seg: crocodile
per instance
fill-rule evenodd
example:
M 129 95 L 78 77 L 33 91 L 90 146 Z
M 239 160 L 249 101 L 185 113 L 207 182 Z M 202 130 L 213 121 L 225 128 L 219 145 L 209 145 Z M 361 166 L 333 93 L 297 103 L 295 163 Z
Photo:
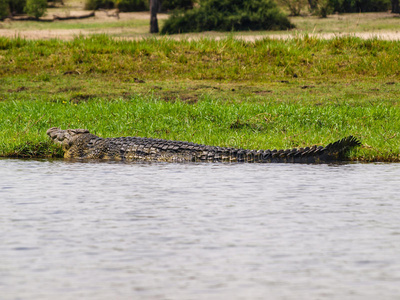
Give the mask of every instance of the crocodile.
M 102 138 L 90 133 L 88 129 L 69 129 L 63 130 L 54 126 L 47 131 L 47 135 L 57 144 L 61 144 L 64 152 L 64 158 L 134 161 L 136 160 L 147 161 L 186 162 L 244 162 L 265 163 L 269 162 L 284 163 L 319 163 L 338 162 L 346 160 L 348 151 L 352 148 L 361 145 L 360 141 L 353 136 L 349 136 L 324 146 L 316 146 L 283 150 L 250 150 L 224 147 L 210 146 L 188 142 L 177 141 L 139 137 Z

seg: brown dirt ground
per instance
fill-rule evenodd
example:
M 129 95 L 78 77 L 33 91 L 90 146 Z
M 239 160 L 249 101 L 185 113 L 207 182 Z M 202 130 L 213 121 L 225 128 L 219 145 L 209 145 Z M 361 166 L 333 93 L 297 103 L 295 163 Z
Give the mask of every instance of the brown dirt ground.
M 16 37 L 16 36 L 29 39 L 49 39 L 58 38 L 64 40 L 70 40 L 79 35 L 105 34 L 117 35 L 133 33 L 137 35 L 143 31 L 136 28 L 123 27 L 92 29 L 32 29 L 34 30 L 26 29 L 14 29 L 4 28 L 0 21 L 0 36 L 9 37 Z M 105 11 L 95 11 L 95 18 L 81 19 L 83 20 L 55 21 L 56 22 L 79 22 L 87 24 L 90 23 L 101 23 L 114 22 L 118 19 L 114 17 L 108 17 Z M 150 20 L 150 16 L 149 12 L 136 12 L 132 13 L 119 13 L 119 21 L 125 21 L 134 19 L 139 20 Z M 73 16 L 78 16 L 87 14 L 89 12 L 82 10 L 77 10 L 73 11 L 68 11 L 68 15 Z M 168 15 L 164 14 L 159 14 L 158 19 L 164 19 L 168 18 Z M 52 14 L 50 13 L 44 19 L 52 19 Z M 7 19 L 3 22 L 23 22 L 21 21 L 12 21 Z M 65 13 L 57 13 L 54 13 L 60 16 L 65 16 Z M 113 11 L 109 11 L 109 15 L 113 13 Z

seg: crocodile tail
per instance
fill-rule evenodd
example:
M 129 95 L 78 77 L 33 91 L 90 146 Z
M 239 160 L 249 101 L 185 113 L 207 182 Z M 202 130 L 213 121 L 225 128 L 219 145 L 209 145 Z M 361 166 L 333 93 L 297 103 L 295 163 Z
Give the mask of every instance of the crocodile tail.
M 328 144 L 324 149 L 325 151 L 328 155 L 338 159 L 344 157 L 347 152 L 353 148 L 362 145 L 361 143 L 356 137 L 352 136 L 349 136 L 342 139 L 332 143 Z

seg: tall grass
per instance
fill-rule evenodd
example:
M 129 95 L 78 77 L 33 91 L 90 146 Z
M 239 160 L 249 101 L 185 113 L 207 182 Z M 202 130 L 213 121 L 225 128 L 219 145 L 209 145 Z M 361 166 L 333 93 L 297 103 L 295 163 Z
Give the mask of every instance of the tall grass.
M 398 77 L 400 68 L 398 56 L 400 52 L 400 41 L 383 41 L 375 39 L 365 40 L 351 37 L 322 40 L 308 37 L 291 39 L 284 41 L 265 39 L 252 43 L 230 38 L 217 41 L 204 39 L 197 41 L 161 39 L 149 39 L 138 41 L 116 41 L 103 35 L 87 38 L 81 37 L 68 42 L 56 40 L 44 41 L 32 41 L 17 39 L 0 38 L 0 76 L 11 74 L 42 74 L 56 75 L 75 70 L 84 75 L 112 75 L 125 76 L 133 73 L 138 74 L 144 79 L 172 79 L 248 81 L 261 82 L 279 78 L 326 78 L 335 79 L 369 77 Z

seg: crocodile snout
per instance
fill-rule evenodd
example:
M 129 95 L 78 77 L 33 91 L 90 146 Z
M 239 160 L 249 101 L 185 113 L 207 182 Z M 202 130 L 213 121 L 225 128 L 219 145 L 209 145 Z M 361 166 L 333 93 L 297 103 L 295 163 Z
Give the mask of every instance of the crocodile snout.
M 53 141 L 62 145 L 65 147 L 70 146 L 76 139 L 79 135 L 88 133 L 90 132 L 86 129 L 69 129 L 63 130 L 57 127 L 53 127 L 47 130 L 47 134 Z
M 56 142 L 62 143 L 62 142 L 65 138 L 65 130 L 62 130 L 56 127 L 53 127 L 49 129 L 48 128 L 47 132 L 46 132 L 49 137 Z

